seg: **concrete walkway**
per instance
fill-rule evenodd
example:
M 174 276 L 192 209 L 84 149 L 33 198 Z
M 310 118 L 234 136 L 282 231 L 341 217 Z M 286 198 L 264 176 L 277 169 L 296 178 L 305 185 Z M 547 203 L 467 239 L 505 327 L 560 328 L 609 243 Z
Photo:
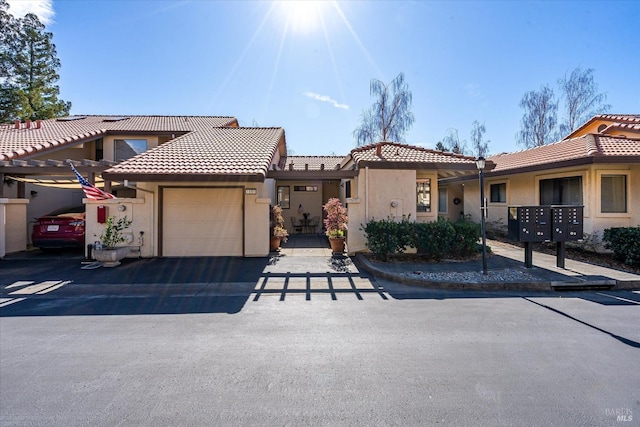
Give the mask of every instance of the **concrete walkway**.
M 554 272 L 573 278 L 586 280 L 590 277 L 605 277 L 609 279 L 614 280 L 623 288 L 636 287 L 640 286 L 640 274 L 635 274 L 582 262 L 569 259 L 565 259 L 565 269 L 556 266 L 557 261 L 556 256 L 539 252 L 534 252 L 533 257 L 533 266 Z M 494 254 L 524 263 L 524 249 L 516 246 L 501 242 L 495 241 L 489 241 L 488 244 Z

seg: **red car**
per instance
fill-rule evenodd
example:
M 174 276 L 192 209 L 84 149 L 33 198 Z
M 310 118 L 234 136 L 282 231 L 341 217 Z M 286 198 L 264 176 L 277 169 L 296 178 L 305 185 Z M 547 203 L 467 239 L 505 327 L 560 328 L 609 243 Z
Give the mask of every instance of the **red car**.
M 32 244 L 36 247 L 43 249 L 78 247 L 83 247 L 85 243 L 85 205 L 80 205 L 56 210 L 37 219 L 33 227 L 32 236 Z

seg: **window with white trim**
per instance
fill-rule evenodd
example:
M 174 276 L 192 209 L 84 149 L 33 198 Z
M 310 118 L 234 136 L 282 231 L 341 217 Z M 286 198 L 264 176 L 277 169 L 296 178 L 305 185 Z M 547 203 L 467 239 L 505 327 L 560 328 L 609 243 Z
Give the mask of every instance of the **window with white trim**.
M 124 160 L 128 159 L 147 150 L 147 139 L 114 139 L 114 145 L 115 149 L 114 158 L 116 162 L 120 162 Z
M 627 213 L 627 175 L 602 174 L 601 177 L 601 213 Z
M 568 177 L 539 180 L 540 201 L 540 205 L 583 205 L 582 188 L 582 176 L 574 176 Z
M 506 183 L 497 183 L 490 185 L 490 202 L 495 203 L 507 203 L 506 190 Z
M 430 179 L 421 179 L 417 181 L 416 189 L 417 197 L 417 201 L 416 212 L 431 212 L 431 194 Z

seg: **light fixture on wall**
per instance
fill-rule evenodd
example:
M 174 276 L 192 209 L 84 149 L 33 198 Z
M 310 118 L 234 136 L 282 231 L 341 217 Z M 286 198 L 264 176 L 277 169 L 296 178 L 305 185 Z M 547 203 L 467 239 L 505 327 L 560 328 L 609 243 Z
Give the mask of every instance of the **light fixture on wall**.
M 37 197 L 38 193 L 36 190 L 32 190 L 31 189 L 30 194 L 32 197 Z
M 122 212 L 126 211 L 126 206 L 124 205 L 119 205 L 118 208 L 119 211 Z

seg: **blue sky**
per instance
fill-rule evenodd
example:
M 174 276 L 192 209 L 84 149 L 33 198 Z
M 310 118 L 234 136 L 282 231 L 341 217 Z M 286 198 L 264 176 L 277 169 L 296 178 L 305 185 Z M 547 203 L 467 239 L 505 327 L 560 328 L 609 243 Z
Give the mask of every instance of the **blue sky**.
M 352 133 L 358 125 L 362 111 L 372 104 L 368 86 L 372 77 L 388 83 L 402 71 L 413 95 L 414 126 L 406 136 L 407 143 L 433 148 L 451 127 L 458 130 L 461 139 L 468 140 L 473 120 L 486 124 L 490 153 L 520 150 L 515 141 L 523 112 L 518 105 L 524 93 L 549 83 L 557 92 L 557 79 L 577 67 L 592 68 L 600 92 L 605 92 L 613 113 L 640 114 L 640 1 L 509 2 L 505 1 L 325 2 L 181 1 L 46 1 L 30 2 L 11 0 L 11 10 L 16 14 L 35 5 L 53 35 L 61 62 L 60 97 L 73 103 L 72 114 L 228 115 L 237 117 L 241 125 L 276 126 L 285 128 L 288 146 L 298 155 L 346 154 L 356 145 Z

